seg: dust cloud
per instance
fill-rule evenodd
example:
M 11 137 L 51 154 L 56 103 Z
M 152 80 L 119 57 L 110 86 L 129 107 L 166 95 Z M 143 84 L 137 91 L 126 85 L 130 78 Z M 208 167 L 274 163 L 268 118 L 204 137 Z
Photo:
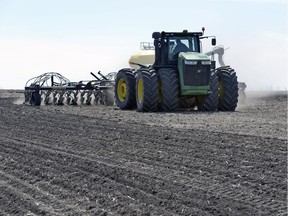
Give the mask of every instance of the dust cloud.
M 13 103 L 14 104 L 19 105 L 23 105 L 25 100 L 24 101 L 24 96 L 22 97 L 20 97 L 14 100 Z

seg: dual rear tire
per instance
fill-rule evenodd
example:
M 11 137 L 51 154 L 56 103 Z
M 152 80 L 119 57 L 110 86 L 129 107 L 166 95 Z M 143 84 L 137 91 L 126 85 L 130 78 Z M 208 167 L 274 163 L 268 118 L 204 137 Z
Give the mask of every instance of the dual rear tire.
M 136 77 L 136 99 L 137 109 L 138 111 L 147 112 L 151 111 L 152 112 L 156 112 L 158 107 L 158 80 L 157 75 L 154 70 L 144 69 L 140 69 L 137 74 Z
M 115 99 L 116 103 L 119 108 L 124 110 L 131 109 L 136 109 L 142 112 L 150 112 L 163 111 L 167 112 L 176 110 L 178 106 L 178 97 L 179 91 L 178 76 L 175 70 L 169 68 L 165 68 L 159 69 L 157 74 L 154 69 L 144 68 L 140 68 L 137 72 L 135 76 L 132 71 L 127 69 L 122 70 L 118 72 L 115 82 Z

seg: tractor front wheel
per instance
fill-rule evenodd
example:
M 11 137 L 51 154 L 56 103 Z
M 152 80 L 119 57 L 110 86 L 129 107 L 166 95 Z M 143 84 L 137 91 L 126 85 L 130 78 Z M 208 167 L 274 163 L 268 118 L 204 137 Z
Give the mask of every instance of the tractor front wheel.
M 168 68 L 162 68 L 158 70 L 158 75 L 159 95 L 159 100 L 160 110 L 165 112 L 174 111 L 178 108 L 179 104 L 179 79 L 178 75 L 174 69 Z
M 226 68 L 221 68 L 217 69 L 218 73 L 219 85 L 219 99 L 218 110 L 221 111 L 235 111 L 238 101 L 238 83 L 236 73 L 233 69 L 232 69 L 228 67 Z
M 206 96 L 197 96 L 198 110 L 203 111 L 217 111 L 218 104 L 218 100 L 219 86 L 217 72 L 214 70 L 211 71 L 210 82 L 210 94 Z

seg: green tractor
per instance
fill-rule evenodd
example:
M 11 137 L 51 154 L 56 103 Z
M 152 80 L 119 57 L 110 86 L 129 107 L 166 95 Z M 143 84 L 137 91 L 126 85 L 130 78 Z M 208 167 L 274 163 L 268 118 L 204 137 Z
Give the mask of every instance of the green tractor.
M 143 58 L 140 64 L 135 62 L 139 67 L 138 69 L 124 68 L 117 72 L 115 83 L 115 98 L 116 104 L 121 110 L 136 109 L 143 112 L 151 112 L 162 111 L 166 112 L 173 111 L 180 107 L 187 108 L 196 108 L 201 111 L 235 111 L 238 100 L 238 83 L 236 74 L 234 70 L 228 66 L 215 67 L 214 53 L 204 54 L 201 51 L 201 40 L 210 36 L 203 36 L 203 32 L 189 32 L 184 30 L 183 32 L 155 32 L 151 35 L 154 40 L 154 64 L 143 64 Z M 216 39 L 212 36 L 212 45 L 216 46 Z

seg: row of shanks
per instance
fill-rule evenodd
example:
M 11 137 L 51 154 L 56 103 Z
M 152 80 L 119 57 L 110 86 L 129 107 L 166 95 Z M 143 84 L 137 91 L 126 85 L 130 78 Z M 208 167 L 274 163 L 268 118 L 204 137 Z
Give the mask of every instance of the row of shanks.
M 84 90 L 52 90 L 50 91 L 42 91 L 41 93 L 41 97 L 44 105 L 63 105 L 65 104 L 68 105 L 92 105 L 92 104 L 113 105 L 114 101 L 114 95 L 110 94 L 112 93 L 107 91 Z M 107 104 L 107 101 L 113 101 L 112 104 L 111 103 Z

